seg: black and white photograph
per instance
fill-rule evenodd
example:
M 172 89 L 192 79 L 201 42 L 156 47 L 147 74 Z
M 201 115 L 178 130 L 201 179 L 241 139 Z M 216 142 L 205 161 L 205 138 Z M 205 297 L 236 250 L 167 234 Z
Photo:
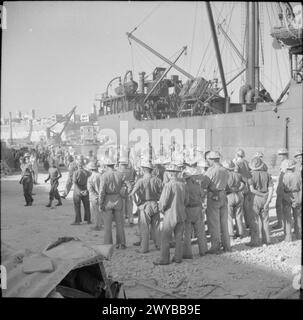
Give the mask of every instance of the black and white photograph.
M 302 2 L 164 1 L 4 1 L 1 7 L 1 298 L 53 298 L 46 301 L 98 301 L 99 318 L 110 319 L 115 315 L 124 319 L 146 315 L 202 315 L 205 300 L 302 300 L 302 117 L 303 97 Z

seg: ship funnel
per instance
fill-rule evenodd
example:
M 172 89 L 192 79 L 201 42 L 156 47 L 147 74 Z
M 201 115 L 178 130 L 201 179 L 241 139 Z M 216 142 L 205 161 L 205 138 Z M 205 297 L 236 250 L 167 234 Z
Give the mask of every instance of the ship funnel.
M 144 94 L 144 87 L 145 85 L 144 80 L 145 72 L 141 72 L 140 74 L 139 72 L 139 82 L 138 91 L 140 94 Z

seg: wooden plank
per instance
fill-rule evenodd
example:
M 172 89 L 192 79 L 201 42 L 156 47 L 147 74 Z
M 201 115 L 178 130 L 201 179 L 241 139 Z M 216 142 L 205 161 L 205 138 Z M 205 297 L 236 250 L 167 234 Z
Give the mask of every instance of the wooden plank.
M 99 263 L 99 267 L 103 278 L 103 280 L 109 293 L 111 299 L 112 297 L 113 299 L 113 294 L 111 290 L 111 286 L 108 278 L 107 277 L 105 269 L 103 263 L 101 263 L 103 262 Z

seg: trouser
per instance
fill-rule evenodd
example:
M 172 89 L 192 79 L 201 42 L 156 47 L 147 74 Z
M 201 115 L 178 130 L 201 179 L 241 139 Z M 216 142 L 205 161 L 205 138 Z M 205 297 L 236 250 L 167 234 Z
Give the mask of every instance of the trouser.
M 95 220 L 95 227 L 97 228 L 101 228 L 104 223 L 103 220 L 103 216 L 102 212 L 99 208 L 98 201 L 94 200 L 93 200 L 91 201 L 90 202 L 90 209 L 91 213 Z
M 276 200 L 276 212 L 278 223 L 279 225 L 283 225 L 283 213 L 284 209 L 283 207 L 283 203 L 282 198 L 283 200 L 283 194 L 277 193 Z
M 73 183 L 72 179 L 71 177 L 67 177 L 69 178 L 67 179 L 65 189 L 64 194 L 66 197 L 69 193 L 72 187 Z
M 61 198 L 59 194 L 58 189 L 59 182 L 57 181 L 51 181 L 50 184 L 51 184 L 51 188 L 49 194 L 49 200 L 52 201 L 55 199 L 56 199 L 60 202 L 61 202 Z
M 27 205 L 28 204 L 29 204 L 33 202 L 32 194 L 31 189 L 31 183 L 27 183 L 29 184 L 24 184 L 23 187 L 24 197 Z
M 291 203 L 284 201 L 283 200 L 283 204 L 284 212 L 283 210 L 284 216 L 283 215 L 284 228 L 285 240 L 287 241 L 291 241 L 292 239 L 292 216 L 293 214 L 294 226 L 294 231 L 296 239 L 296 240 L 300 240 L 302 237 L 301 219 L 302 209 L 301 205 L 300 205 L 293 207 Z
M 129 222 L 132 223 L 134 219 L 133 216 L 133 201 L 132 197 L 128 196 L 125 196 L 127 197 L 123 199 L 123 213 L 125 218 L 127 217 Z
M 228 219 L 227 198 L 224 190 L 219 192 L 219 196 L 218 200 L 213 200 L 210 195 L 207 201 L 207 223 L 209 231 L 211 238 L 211 250 L 219 250 L 222 244 L 225 251 L 230 251 L 230 240 L 228 228 Z
M 192 230 L 194 230 L 198 242 L 199 252 L 200 255 L 204 255 L 207 250 L 207 241 L 206 237 L 204 220 L 202 215 L 205 215 L 202 211 L 202 207 L 195 207 L 193 208 L 186 208 L 185 233 L 184 231 L 184 241 L 183 258 L 192 258 L 192 253 L 191 238 Z
M 33 169 L 34 173 L 34 183 L 36 183 L 37 185 L 38 181 L 38 167 L 37 167 Z
M 141 251 L 144 253 L 149 251 L 149 245 L 150 235 L 156 247 L 159 247 L 160 235 L 160 214 L 158 209 L 158 205 L 156 201 L 148 201 L 139 206 L 140 214 L 140 224 L 139 222 L 140 229 L 141 247 Z
M 121 244 L 125 245 L 126 244 L 124 227 L 124 221 L 123 212 L 122 210 L 110 209 L 106 209 L 104 212 L 104 244 L 113 244 L 112 233 L 112 222 L 113 218 L 114 218 L 116 225 L 116 244 Z
M 231 193 L 227 195 L 228 205 L 228 223 L 229 235 L 232 237 L 234 234 L 233 222 L 233 218 L 235 218 L 236 223 L 237 235 L 242 236 L 243 236 L 244 232 L 243 219 L 243 195 L 239 192 L 235 193 Z
M 167 215 L 165 215 L 163 221 L 163 223 L 161 233 L 160 256 L 161 262 L 165 263 L 169 263 L 170 261 L 170 242 L 173 232 L 175 239 L 176 244 L 175 247 L 175 260 L 176 262 L 180 262 L 182 261 L 183 251 L 183 247 L 182 240 L 184 229 L 184 222 L 179 222 L 173 227 L 172 228 L 170 224 Z
M 80 191 L 76 189 L 75 191 L 74 189 L 73 199 L 75 215 L 75 222 L 77 223 L 82 221 L 81 216 L 81 202 L 83 203 L 84 209 L 84 221 L 90 222 L 91 220 L 90 205 L 89 201 L 89 197 L 88 193 L 86 196 L 81 195 Z
M 250 220 L 252 213 L 252 195 L 249 191 L 248 193 L 244 193 L 243 196 L 244 200 L 243 201 L 243 213 L 245 225 L 248 228 L 250 228 Z
M 254 195 L 253 198 L 253 203 L 251 221 L 251 243 L 258 245 L 262 244 L 262 239 L 264 244 L 269 244 L 270 242 L 269 225 L 269 212 L 268 210 L 264 210 L 264 204 L 266 203 L 267 197 L 265 197 Z

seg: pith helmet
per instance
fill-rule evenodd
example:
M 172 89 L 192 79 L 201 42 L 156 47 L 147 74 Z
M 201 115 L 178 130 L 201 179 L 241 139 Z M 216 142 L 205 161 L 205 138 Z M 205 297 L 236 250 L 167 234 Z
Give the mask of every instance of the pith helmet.
M 294 169 L 296 166 L 296 161 L 291 159 L 289 161 L 288 159 L 287 165 L 287 169 Z
M 302 150 L 300 150 L 296 152 L 294 156 L 295 158 L 299 156 L 302 156 Z
M 141 163 L 141 167 L 144 168 L 154 169 L 153 168 L 153 167 L 151 163 L 149 161 L 143 160 Z
M 25 153 L 24 156 L 24 158 L 30 157 L 30 154 L 29 153 Z
M 245 157 L 245 153 L 243 149 L 238 149 L 236 153 L 239 157 Z
M 287 149 L 286 148 L 282 148 L 278 150 L 278 155 L 285 155 L 289 153 Z
M 87 166 L 87 169 L 90 170 L 97 170 L 97 166 L 96 162 L 89 162 Z
M 127 157 L 120 157 L 119 162 L 121 164 L 128 164 L 129 162 Z
M 256 171 L 257 170 L 261 170 L 264 166 L 264 164 L 260 157 L 256 157 L 252 159 L 249 165 L 251 169 L 252 170 Z
M 232 171 L 233 170 L 235 169 L 235 165 L 233 161 L 229 160 L 230 161 L 223 161 L 222 166 L 228 170 Z
M 208 168 L 209 166 L 209 164 L 207 160 L 202 159 L 198 161 L 197 166 L 203 168 Z
M 180 166 L 178 166 L 178 165 L 174 163 L 170 163 L 166 168 L 166 171 L 171 172 L 181 172 Z
M 104 159 L 104 165 L 108 165 L 107 166 L 111 165 L 115 165 L 116 163 L 112 157 L 108 157 Z
M 188 178 L 194 176 L 196 176 L 200 174 L 200 170 L 197 168 L 191 167 L 187 167 L 185 171 L 183 173 L 184 178 Z
M 217 159 L 221 159 L 219 158 L 221 157 L 219 152 L 217 151 L 212 151 L 208 154 L 207 158 L 211 160 Z
M 263 152 L 259 151 L 257 151 L 255 157 L 263 158 L 264 156 Z

